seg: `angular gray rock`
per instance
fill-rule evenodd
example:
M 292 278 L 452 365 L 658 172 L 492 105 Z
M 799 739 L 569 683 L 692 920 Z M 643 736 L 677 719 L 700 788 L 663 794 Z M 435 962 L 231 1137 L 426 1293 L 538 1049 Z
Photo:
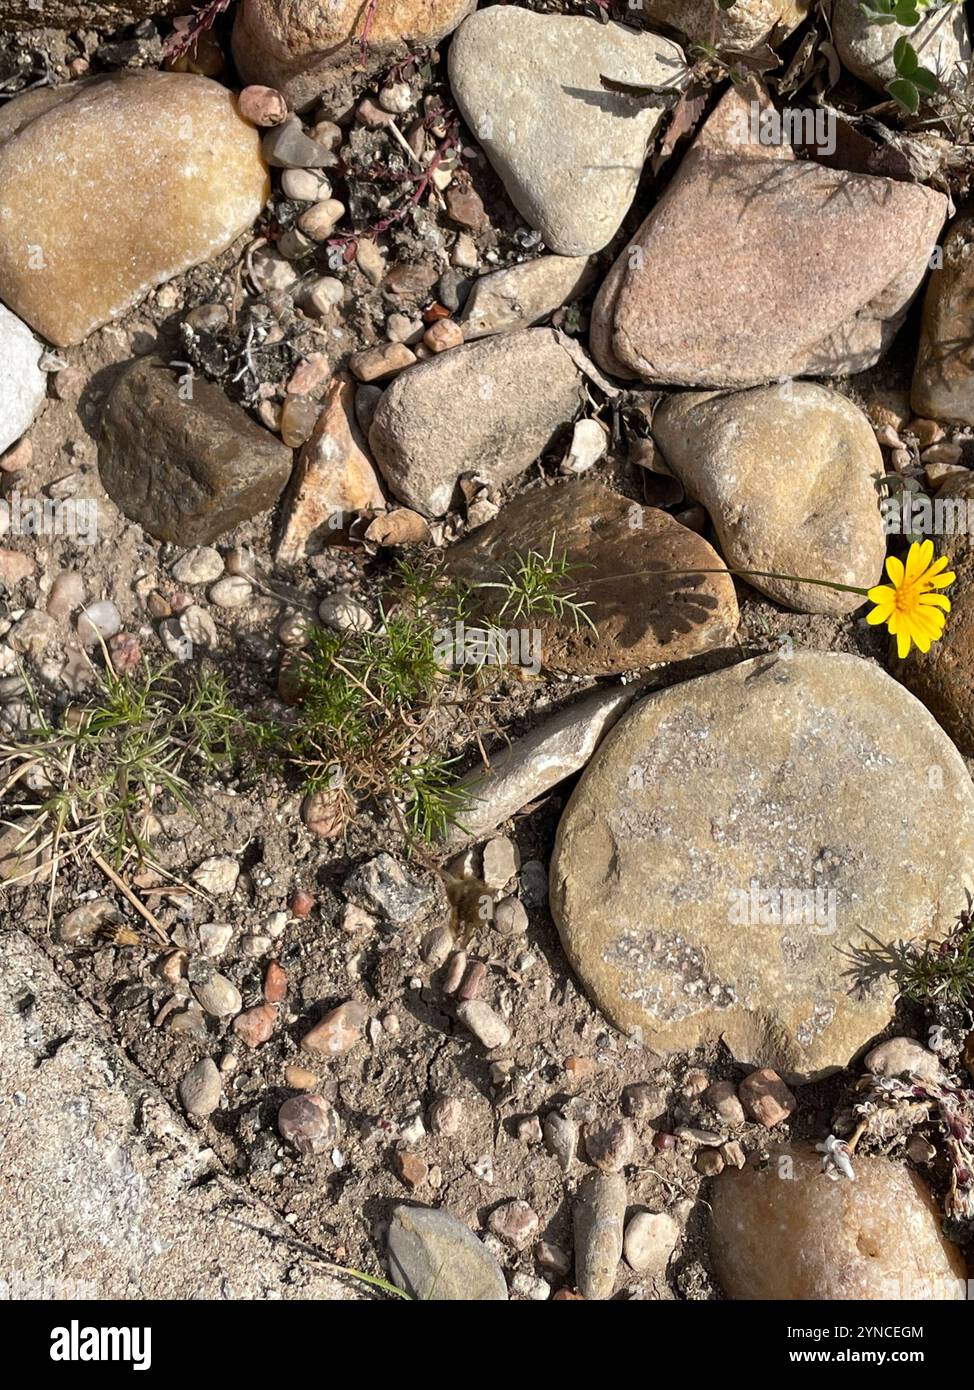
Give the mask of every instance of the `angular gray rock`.
M 859 995 L 850 987 L 857 956 L 873 944 L 942 936 L 964 906 L 974 864 L 974 787 L 957 750 L 923 707 L 875 664 L 844 654 L 798 651 L 789 657 L 755 659 L 648 696 L 622 719 L 589 763 L 560 821 L 551 866 L 551 910 L 570 961 L 593 1000 L 618 1027 L 637 1034 L 656 1051 L 689 1050 L 720 1037 L 741 1064 L 766 1066 L 791 1079 L 813 1078 L 843 1066 L 890 1022 L 897 985 L 883 974 Z
M 0 1242 L 4 1251 L 0 1296 L 15 1299 L 104 1299 L 113 1300 L 282 1299 L 343 1300 L 370 1296 L 360 1283 L 339 1280 L 295 1250 L 291 1229 L 221 1169 L 216 1158 L 109 1037 L 103 1020 L 61 983 L 45 954 L 22 933 L 6 930 L 0 952 L 0 1092 L 7 1098 L 0 1155 Z
M 507 1301 L 508 1295 L 503 1273 L 498 1263 L 466 1225 L 445 1210 L 399 1205 L 393 1210 L 388 1237 L 388 1261 L 392 1281 L 418 1301 Z
M 666 108 L 666 98 L 633 97 L 608 90 L 602 77 L 634 85 L 679 91 L 687 70 L 683 52 L 675 43 L 660 36 L 581 16 L 541 15 L 513 6 L 494 5 L 467 17 L 453 38 L 448 59 L 452 91 L 468 125 L 502 179 L 513 203 L 529 225 L 540 231 L 547 245 L 558 254 L 575 256 L 601 250 L 618 230 L 635 194 L 648 144 Z
M 765 145 L 753 138 L 752 103 L 768 99 L 755 85 L 729 90 L 681 163 L 671 183 L 609 272 L 592 308 L 591 349 L 597 363 L 608 373 L 657 385 L 742 388 L 785 377 L 852 374 L 873 365 L 889 347 L 924 276 L 949 206 L 943 194 L 923 185 L 853 173 L 798 159 L 790 144 Z M 794 268 L 811 260 L 828 273 L 797 275 Z
M 470 471 L 492 484 L 501 485 L 518 476 L 544 451 L 559 428 L 571 422 L 578 408 L 580 374 L 571 357 L 550 329 L 532 329 L 464 345 L 405 370 L 387 389 L 378 403 L 369 434 L 370 448 L 390 488 L 405 504 L 427 515 L 440 515 L 448 510 L 460 475 Z
M 482 276 L 474 282 L 464 308 L 462 323 L 465 342 L 496 333 L 510 332 L 529 327 L 543 319 L 584 290 L 593 277 L 594 267 L 588 257 L 542 256 L 536 259 Z
M 45 397 L 47 378 L 39 365 L 43 349 L 28 327 L 0 303 L 0 454 L 20 438 L 31 425 Z
M 652 433 L 671 470 L 711 516 L 728 567 L 824 578 L 865 589 L 880 581 L 887 545 L 877 486 L 885 471 L 883 456 L 868 418 L 846 397 L 813 383 L 790 383 L 731 394 L 691 393 L 670 396 L 656 409 Z M 861 595 L 753 576 L 745 581 L 782 604 L 799 611 L 841 614 L 852 612 L 866 602 Z
M 256 424 L 216 386 L 198 377 L 187 384 L 159 359 L 146 356 L 129 363 L 113 387 L 104 409 L 98 459 L 102 484 L 120 509 L 156 538 L 184 545 L 209 544 L 227 531 L 274 505 L 291 475 L 292 453 L 266 430 Z
M 445 846 L 452 848 L 481 839 L 523 808 L 584 767 L 605 734 L 640 691 L 638 686 L 597 690 L 576 700 L 556 712 L 547 714 L 529 734 L 491 754 L 490 770 L 477 769 L 460 779 L 457 789 L 465 803 L 459 824 L 452 829 Z

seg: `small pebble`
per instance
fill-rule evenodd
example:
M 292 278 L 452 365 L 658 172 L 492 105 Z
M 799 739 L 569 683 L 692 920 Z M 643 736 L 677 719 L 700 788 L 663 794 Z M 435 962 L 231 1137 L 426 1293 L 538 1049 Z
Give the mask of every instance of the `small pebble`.
M 417 361 L 416 354 L 402 343 L 390 343 L 354 353 L 349 360 L 349 367 L 357 379 L 363 382 L 383 381 L 389 379 Z
M 268 1002 L 251 1007 L 237 1015 L 233 1022 L 233 1030 L 248 1047 L 254 1048 L 269 1040 L 272 1036 L 277 1019 L 277 1012 Z
M 523 1143 L 529 1145 L 536 1145 L 541 1143 L 543 1138 L 541 1123 L 537 1115 L 531 1115 L 520 1120 L 517 1125 L 517 1137 Z
M 567 1172 L 575 1159 L 578 1143 L 578 1128 L 575 1122 L 558 1111 L 552 1111 L 544 1119 L 542 1128 L 545 1146 L 551 1155 L 556 1158 L 563 1172 Z
M 103 600 L 87 605 L 79 617 L 76 629 L 79 640 L 83 647 L 90 648 L 99 645 L 99 638 L 106 641 L 120 631 L 122 624 L 121 614 L 113 601 Z
M 624 1251 L 626 1261 L 635 1272 L 660 1274 L 665 1270 L 682 1233 L 679 1225 L 669 1214 L 640 1211 L 631 1217 L 625 1228 Z
M 506 1046 L 511 1038 L 511 1030 L 491 1006 L 480 1000 L 471 1000 L 458 1004 L 457 1015 L 460 1020 L 478 1040 L 488 1049 Z
M 366 608 L 349 595 L 338 593 L 328 596 L 320 602 L 318 614 L 322 622 L 327 626 L 338 632 L 366 632 L 372 629 L 373 623 L 372 616 Z
M 199 585 L 213 582 L 223 576 L 225 566 L 223 558 L 214 547 L 198 546 L 185 551 L 172 566 L 171 574 L 178 583 L 188 585 Z
M 290 168 L 283 171 L 281 178 L 281 189 L 287 197 L 295 201 L 313 203 L 327 200 L 331 197 L 332 187 L 328 178 L 317 170 L 301 168 Z
M 324 316 L 342 304 L 344 297 L 344 285 L 337 278 L 329 276 L 320 276 L 311 281 L 305 289 L 302 302 L 318 316 Z
M 714 1177 L 724 1170 L 724 1160 L 719 1150 L 712 1148 L 702 1148 L 694 1156 L 694 1166 L 697 1172 L 706 1177 Z
M 417 1154 L 410 1152 L 396 1152 L 394 1161 L 397 1174 L 406 1187 L 414 1189 L 422 1185 L 427 1181 L 429 1169 L 425 1160 Z
M 209 601 L 221 609 L 239 609 L 244 607 L 251 601 L 253 589 L 248 579 L 241 576 L 226 576 L 212 585 L 208 592 Z
M 346 211 L 344 204 L 332 197 L 312 205 L 299 216 L 297 225 L 304 234 L 316 242 L 326 241 L 332 234 Z
M 517 1199 L 503 1203 L 492 1211 L 488 1219 L 488 1229 L 507 1245 L 518 1251 L 523 1251 L 531 1244 L 540 1226 L 540 1219 L 536 1212 L 524 1200 Z
M 299 888 L 293 893 L 289 904 L 292 915 L 297 918 L 304 918 L 310 915 L 317 904 L 317 899 L 309 892 Z
M 356 262 L 359 268 L 373 286 L 378 286 L 384 278 L 386 271 L 386 260 L 376 242 L 364 236 L 358 240 L 356 255 Z
M 294 1089 L 303 1091 L 312 1089 L 317 1083 L 317 1078 L 314 1073 L 299 1064 L 292 1063 L 285 1067 L 284 1075 L 287 1085 Z
M 507 836 L 495 836 L 484 845 L 482 860 L 482 879 L 490 889 L 501 890 L 515 877 L 520 866 L 520 856 L 516 844 Z
M 222 1018 L 237 1014 L 243 1005 L 239 990 L 227 977 L 214 971 L 200 982 L 193 984 L 193 993 L 204 1012 L 214 1017 Z
M 288 116 L 287 101 L 281 93 L 273 88 L 257 85 L 243 87 L 238 97 L 238 108 L 243 118 L 260 127 L 274 127 L 280 125 Z
M 514 1274 L 511 1280 L 511 1291 L 520 1298 L 532 1301 L 547 1301 L 551 1296 L 551 1289 L 547 1281 L 542 1278 L 520 1270 Z
M 195 1064 L 183 1077 L 179 1084 L 179 1096 L 184 1109 L 188 1115 L 200 1118 L 208 1117 L 219 1106 L 222 1095 L 222 1078 L 213 1060 L 207 1057 Z
M 444 318 L 430 326 L 423 335 L 423 343 L 433 354 L 438 354 L 460 346 L 464 340 L 462 328 L 451 320 Z
M 265 1001 L 269 1004 L 275 1004 L 283 1002 L 287 994 L 287 976 L 282 966 L 276 961 L 271 961 L 268 965 L 265 973 L 263 989 Z
M 743 1124 L 745 1119 L 744 1110 L 733 1083 L 729 1081 L 718 1081 L 709 1086 L 704 1093 L 704 1101 L 725 1123 L 733 1127 Z
M 454 953 L 450 959 L 442 987 L 444 993 L 452 995 L 459 989 L 466 971 L 467 961 L 466 952 L 461 950 Z
M 524 935 L 528 929 L 529 921 L 527 912 L 523 904 L 517 896 L 509 896 L 498 902 L 494 910 L 494 926 L 502 935 L 510 937 Z
M 795 1097 L 779 1076 L 772 1069 L 762 1068 L 748 1075 L 739 1085 L 739 1096 L 746 1114 L 752 1119 L 768 1128 L 772 1128 L 789 1118 L 797 1104 Z
M 448 216 L 461 226 L 475 232 L 484 229 L 489 222 L 481 199 L 478 194 L 469 188 L 454 185 L 446 192 L 446 203 Z
M 368 1012 L 364 1005 L 356 1001 L 348 1001 L 327 1013 L 301 1040 L 301 1046 L 305 1051 L 320 1055 L 344 1055 L 362 1040 L 364 1027 L 368 1017 Z
M 430 1106 L 429 1115 L 430 1128 L 433 1133 L 448 1136 L 455 1136 L 460 1130 L 463 1123 L 464 1115 L 462 1103 L 458 1098 L 443 1096 L 436 1099 Z
M 310 438 L 318 421 L 320 410 L 318 403 L 304 395 L 290 393 L 285 400 L 281 411 L 280 424 L 280 431 L 283 442 L 290 448 L 299 448 Z
M 632 1127 L 626 1119 L 618 1118 L 603 1124 L 586 1125 L 584 1133 L 586 1152 L 590 1161 L 603 1172 L 620 1172 L 624 1166 L 632 1161 L 635 1143 Z
M 332 1147 L 340 1136 L 340 1122 L 336 1111 L 325 1099 L 315 1095 L 303 1095 L 286 1099 L 278 1113 L 278 1129 L 283 1138 L 288 1141 L 302 1154 L 316 1154 Z

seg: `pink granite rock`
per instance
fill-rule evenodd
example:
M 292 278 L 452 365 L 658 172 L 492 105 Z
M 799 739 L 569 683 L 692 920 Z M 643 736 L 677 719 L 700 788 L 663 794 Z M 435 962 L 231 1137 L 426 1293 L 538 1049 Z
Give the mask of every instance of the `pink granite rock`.
M 593 308 L 591 347 L 596 360 L 608 373 L 653 384 L 711 387 L 745 387 L 787 376 L 852 374 L 875 364 L 889 345 L 921 283 L 948 209 L 945 196 L 925 186 L 853 173 L 798 159 L 789 144 L 768 145 L 753 140 L 752 115 L 764 94 L 732 88 L 711 117 L 668 188 L 611 269 Z

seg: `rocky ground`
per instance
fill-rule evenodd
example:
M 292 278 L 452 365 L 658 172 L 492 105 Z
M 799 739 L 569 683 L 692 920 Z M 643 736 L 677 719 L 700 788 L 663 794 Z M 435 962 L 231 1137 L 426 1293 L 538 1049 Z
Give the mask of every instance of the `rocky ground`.
M 935 6 L 914 29 L 870 22 L 854 0 L 507 4 L 225 0 L 184 19 L 164 0 L 0 0 L 0 1010 L 3 1129 L 0 1163 L 10 1296 L 377 1298 L 523 1299 L 961 1298 L 974 1245 L 974 966 L 951 993 L 902 988 L 903 943 L 952 940 L 934 963 L 969 952 L 974 881 L 974 550 L 974 362 L 971 353 L 969 6 Z M 416 797 L 366 794 L 349 765 L 309 784 L 306 755 L 281 755 L 280 739 L 311 706 L 301 672 L 332 633 L 379 665 L 395 635 L 404 560 L 466 585 L 497 585 L 528 556 L 565 558 L 564 603 L 492 614 L 518 650 L 394 737 L 371 715 L 380 788 L 436 750 L 464 791 L 462 814 L 424 839 L 409 830 Z M 235 712 L 228 758 L 207 764 L 192 733 L 164 746 L 187 785 L 156 775 L 125 799 L 147 744 L 124 740 L 96 793 L 83 792 L 84 751 L 61 755 L 116 676 L 134 693 L 150 670 L 189 690 L 198 675 L 219 677 Z M 902 660 L 860 592 L 926 534 L 957 571 L 943 640 Z M 162 738 L 164 707 L 148 700 L 131 727 Z M 273 756 L 248 737 L 247 720 L 278 731 Z M 117 837 L 104 836 L 106 804 L 123 806 Z

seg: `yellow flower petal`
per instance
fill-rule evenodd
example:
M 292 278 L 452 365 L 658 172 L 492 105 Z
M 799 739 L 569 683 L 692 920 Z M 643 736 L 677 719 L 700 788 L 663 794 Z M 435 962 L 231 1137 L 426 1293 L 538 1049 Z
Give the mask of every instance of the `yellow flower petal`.
M 894 586 L 898 587 L 903 583 L 905 574 L 903 563 L 896 556 L 889 556 L 886 561 L 885 567 L 888 576 Z
M 946 613 L 951 611 L 951 600 L 942 594 L 934 593 L 926 593 L 920 596 L 919 602 L 922 607 L 935 607 L 941 609 Z
M 929 581 L 933 588 L 944 588 L 955 582 L 956 578 L 956 573 L 952 571 L 938 575 Z
M 909 653 L 911 645 L 911 637 L 909 633 L 905 631 L 899 631 L 897 634 L 897 649 L 899 658 L 904 659 Z
M 934 554 L 933 540 L 927 539 L 920 543 L 913 543 L 910 548 L 905 567 L 905 577 L 908 582 L 915 580 L 920 577 L 931 564 Z
M 866 622 L 871 625 L 881 625 L 888 622 L 892 613 L 892 604 L 888 605 L 878 605 L 871 611 L 867 615 Z

